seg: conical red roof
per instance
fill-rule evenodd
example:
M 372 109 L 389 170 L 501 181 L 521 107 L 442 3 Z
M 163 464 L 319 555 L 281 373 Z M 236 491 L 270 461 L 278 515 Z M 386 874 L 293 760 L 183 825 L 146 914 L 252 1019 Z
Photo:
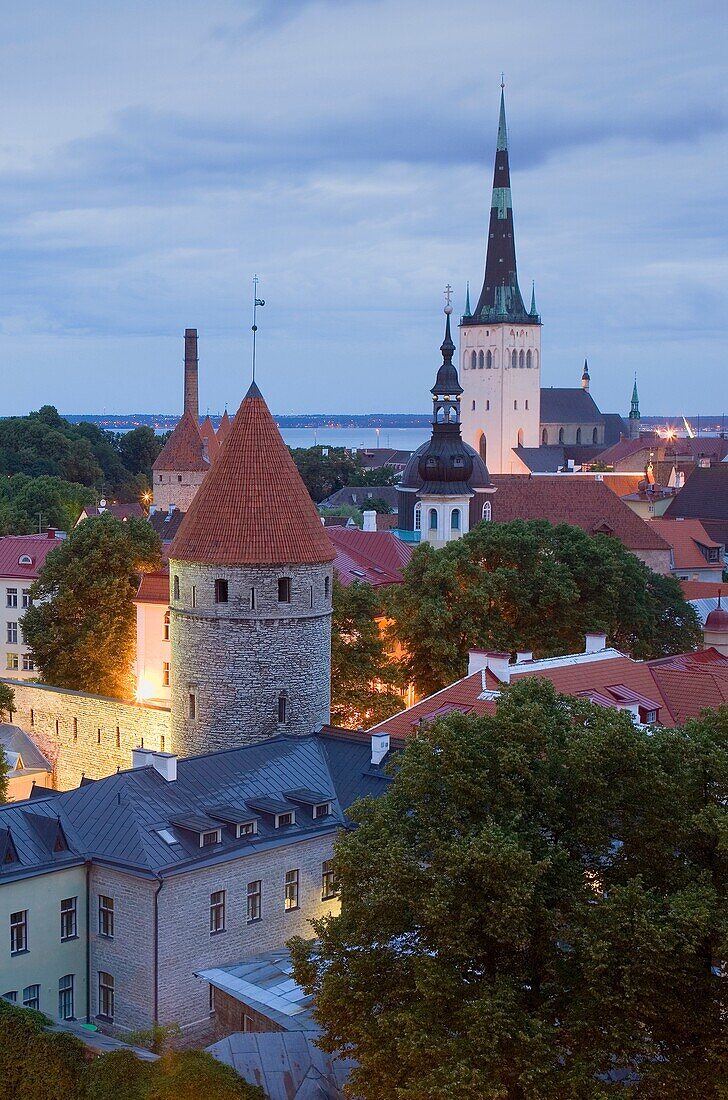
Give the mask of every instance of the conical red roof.
M 325 563 L 334 560 L 335 553 L 318 514 L 266 404 L 254 382 L 239 408 L 220 454 L 193 500 L 170 547 L 170 559 L 222 565 L 269 565 Z
M 189 412 L 185 412 L 171 434 L 153 465 L 154 471 L 204 471 L 209 469 L 209 464 L 204 458 L 202 437 L 195 417 Z
M 220 444 L 217 439 L 214 427 L 208 414 L 200 427 L 200 435 L 207 445 L 207 452 L 210 463 L 214 462 L 218 455 L 220 448 Z
M 230 432 L 231 426 L 231 421 L 226 408 L 221 419 L 217 432 L 217 442 L 221 447 Z

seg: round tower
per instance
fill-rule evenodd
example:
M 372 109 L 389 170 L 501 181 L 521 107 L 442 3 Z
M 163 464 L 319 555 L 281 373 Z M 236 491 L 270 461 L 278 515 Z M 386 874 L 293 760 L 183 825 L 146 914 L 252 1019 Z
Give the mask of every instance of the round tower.
M 183 756 L 255 742 L 280 733 L 308 735 L 329 721 L 333 547 L 258 388 L 254 382 L 239 408 L 225 445 L 189 509 L 170 548 L 171 725 L 174 749 Z

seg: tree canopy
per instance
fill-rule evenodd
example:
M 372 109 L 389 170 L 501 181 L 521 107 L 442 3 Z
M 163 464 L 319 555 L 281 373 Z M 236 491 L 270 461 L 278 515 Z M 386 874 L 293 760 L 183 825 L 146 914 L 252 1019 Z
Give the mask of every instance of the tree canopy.
M 24 474 L 17 474 L 0 480 L 0 535 L 11 534 L 31 534 L 51 527 L 62 530 L 70 530 L 77 520 L 82 509 L 96 502 L 97 495 L 93 489 L 52 476 L 42 475 L 35 477 Z
M 72 530 L 67 539 L 49 553 L 36 581 L 31 585 L 31 596 L 34 602 L 21 621 L 24 638 L 32 651 L 35 664 L 45 682 L 87 692 L 128 699 L 131 692 L 131 673 L 135 643 L 135 611 L 133 601 L 140 573 L 158 568 L 161 564 L 161 541 L 149 523 L 140 519 L 119 520 L 107 513 L 87 520 Z
M 728 1095 L 728 1057 L 726 963 L 728 956 L 728 707 L 676 729 L 638 727 L 628 715 L 558 695 L 548 681 L 530 679 L 504 689 L 496 713 L 478 718 L 454 713 L 411 738 L 395 762 L 391 786 L 382 798 L 361 800 L 349 812 L 358 827 L 336 841 L 335 864 L 342 912 L 314 923 L 317 945 L 293 940 L 296 977 L 314 997 L 327 1051 L 341 1049 L 358 1060 L 351 1092 L 367 1100 L 605 1100 L 614 1095 L 644 1100 L 717 1100 Z
M 383 638 L 377 620 L 382 614 L 381 601 L 377 590 L 365 583 L 355 582 L 346 588 L 334 574 L 333 597 L 331 674 L 332 703 L 331 708 L 332 722 L 347 728 L 368 727 L 401 710 L 404 704 L 396 680 L 396 668 L 387 655 Z
M 393 633 L 409 654 L 405 674 L 422 693 L 430 693 L 465 674 L 469 648 L 489 648 L 503 651 L 532 650 L 537 657 L 580 651 L 586 631 L 605 630 L 609 643 L 642 660 L 691 649 L 701 642 L 699 623 L 693 608 L 684 599 L 677 579 L 655 574 L 617 540 L 603 535 L 591 536 L 576 527 L 539 520 L 506 523 L 480 523 L 464 537 L 436 551 L 428 543 L 418 546 L 404 574 L 404 583 L 390 590 L 389 605 Z

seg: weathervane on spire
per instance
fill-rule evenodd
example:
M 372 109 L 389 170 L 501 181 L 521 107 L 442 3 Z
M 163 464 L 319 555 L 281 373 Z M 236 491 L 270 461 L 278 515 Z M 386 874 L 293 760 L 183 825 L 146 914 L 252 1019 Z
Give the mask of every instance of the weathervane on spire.
M 444 312 L 449 315 L 453 312 L 451 303 L 453 290 L 450 284 L 448 283 L 445 288 L 444 292 L 446 303 L 445 307 Z
M 252 381 L 255 382 L 256 359 L 256 344 L 257 322 L 257 308 L 265 305 L 265 301 L 257 296 L 258 277 L 256 273 L 252 279 L 254 290 L 253 317 L 252 332 L 253 336 L 252 343 Z

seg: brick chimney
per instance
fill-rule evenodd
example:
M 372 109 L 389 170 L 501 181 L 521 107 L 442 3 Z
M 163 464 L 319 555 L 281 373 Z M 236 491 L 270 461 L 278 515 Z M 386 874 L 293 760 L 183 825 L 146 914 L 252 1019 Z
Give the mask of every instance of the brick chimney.
M 198 357 L 197 330 L 189 327 L 185 332 L 184 394 L 184 413 L 190 412 L 194 418 L 196 424 L 199 420 L 198 371 Z

